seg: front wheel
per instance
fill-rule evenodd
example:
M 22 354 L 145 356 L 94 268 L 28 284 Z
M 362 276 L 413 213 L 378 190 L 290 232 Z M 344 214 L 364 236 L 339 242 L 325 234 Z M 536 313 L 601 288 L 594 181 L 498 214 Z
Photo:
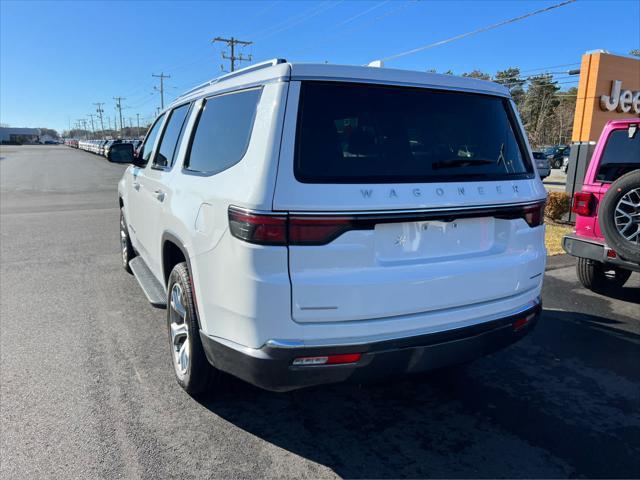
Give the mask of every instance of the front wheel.
M 576 267 L 577 275 L 579 280 L 584 287 L 596 292 L 600 291 L 608 286 L 613 287 L 622 287 L 631 275 L 631 271 L 618 268 L 605 266 L 603 263 L 588 259 L 583 258 L 579 258 Z
M 180 386 L 191 395 L 203 392 L 222 374 L 210 365 L 207 359 L 200 339 L 198 321 L 193 299 L 190 276 L 186 263 L 182 262 L 176 265 L 170 274 L 167 291 L 167 319 L 170 348 L 176 378 Z

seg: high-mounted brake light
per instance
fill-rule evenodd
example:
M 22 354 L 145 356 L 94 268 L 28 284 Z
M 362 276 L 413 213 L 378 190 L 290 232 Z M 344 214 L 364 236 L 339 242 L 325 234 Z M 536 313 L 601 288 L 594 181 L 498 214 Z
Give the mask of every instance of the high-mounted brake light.
M 588 216 L 592 215 L 592 209 L 595 197 L 592 193 L 584 192 L 576 192 L 574 196 L 572 208 L 572 212 L 573 212 L 579 215 Z

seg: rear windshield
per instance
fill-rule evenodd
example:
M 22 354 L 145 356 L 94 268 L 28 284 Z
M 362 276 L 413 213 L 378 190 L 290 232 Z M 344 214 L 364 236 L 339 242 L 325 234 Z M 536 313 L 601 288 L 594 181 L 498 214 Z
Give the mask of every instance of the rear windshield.
M 541 152 L 533 152 L 533 155 L 534 159 L 543 160 L 547 158 L 545 154 Z
M 508 100 L 495 96 L 412 88 L 330 82 L 303 82 L 300 101 L 294 173 L 299 181 L 309 183 L 403 183 L 445 181 L 518 179 L 532 177 L 531 163 L 527 157 Z
M 608 183 L 612 182 L 621 176 L 635 169 L 640 169 L 640 134 L 636 131 L 632 138 L 629 137 L 628 129 L 622 130 L 613 130 L 608 137 L 600 162 L 600 166 L 596 175 L 596 180 L 601 182 Z

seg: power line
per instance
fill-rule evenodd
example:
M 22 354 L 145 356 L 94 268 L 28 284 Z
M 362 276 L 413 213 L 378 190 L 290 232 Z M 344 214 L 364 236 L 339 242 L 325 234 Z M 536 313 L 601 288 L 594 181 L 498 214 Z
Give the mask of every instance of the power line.
M 422 46 L 397 54 L 380 59 L 383 61 L 387 61 L 391 60 L 439 46 L 464 38 L 490 30 L 534 16 L 575 2 L 577 0 L 566 0 L 566 1 L 541 9 L 534 11 L 506 20 L 490 25 L 443 40 Z
M 171 78 L 170 75 L 166 75 L 165 76 L 163 72 L 162 73 L 158 75 L 156 74 L 152 74 L 152 77 L 155 77 L 160 79 L 160 87 L 159 92 L 160 90 L 161 105 L 161 109 L 164 110 L 164 79 L 167 78 Z
M 222 58 L 230 60 L 230 72 L 235 71 L 235 61 L 252 61 L 252 56 L 245 57 L 241 54 L 238 56 L 235 55 L 235 46 L 238 45 L 247 46 L 252 44 L 253 42 L 249 41 L 245 41 L 236 39 L 232 37 L 228 39 L 219 37 L 217 37 L 212 40 L 212 43 L 221 42 L 226 43 L 230 48 L 230 55 L 226 56 L 224 52 L 222 54 Z

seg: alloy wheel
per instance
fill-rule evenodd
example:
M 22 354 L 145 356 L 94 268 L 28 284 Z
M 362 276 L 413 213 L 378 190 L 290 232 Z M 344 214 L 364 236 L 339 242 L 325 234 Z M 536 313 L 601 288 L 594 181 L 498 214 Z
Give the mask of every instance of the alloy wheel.
M 169 310 L 170 320 L 170 327 L 171 345 L 174 361 L 174 365 L 177 374 L 181 379 L 186 373 L 189 366 L 189 360 L 190 354 L 188 326 L 186 322 L 186 317 L 187 313 L 183 300 L 183 290 L 179 283 L 174 283 L 171 290 Z
M 616 228 L 622 237 L 631 242 L 640 245 L 640 188 L 635 188 L 623 195 L 616 206 L 614 217 Z

